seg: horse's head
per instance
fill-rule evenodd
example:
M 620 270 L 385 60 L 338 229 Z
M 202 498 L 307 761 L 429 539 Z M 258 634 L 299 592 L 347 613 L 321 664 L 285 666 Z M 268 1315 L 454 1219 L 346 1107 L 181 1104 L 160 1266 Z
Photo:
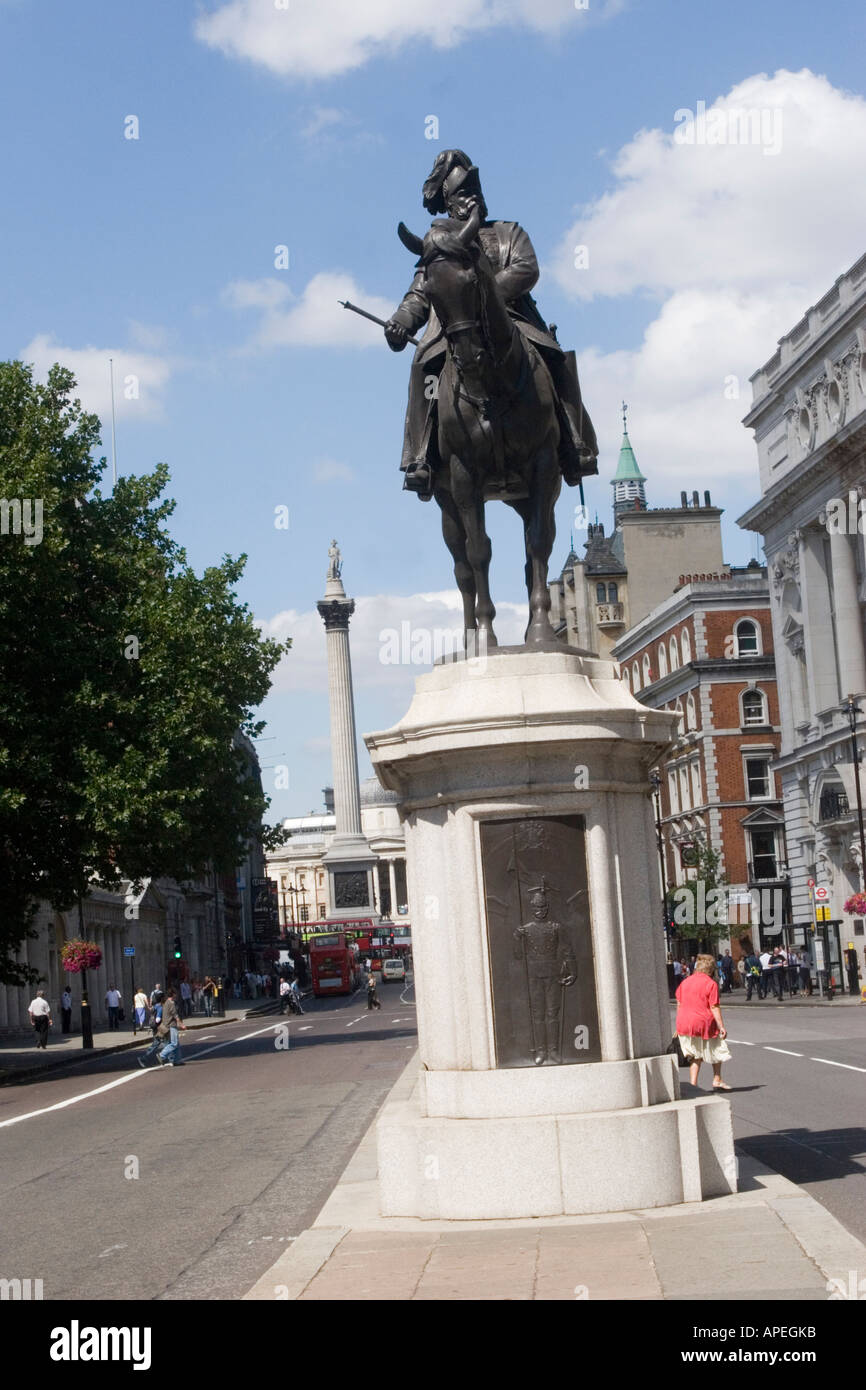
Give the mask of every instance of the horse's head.
M 447 337 L 462 331 L 481 330 L 479 279 L 491 271 L 477 238 L 482 216 L 477 205 L 465 222 L 445 219 L 434 221 L 423 239 L 415 235 L 401 222 L 398 227 L 398 236 L 407 249 L 419 257 L 418 266 L 423 272 L 425 289 Z

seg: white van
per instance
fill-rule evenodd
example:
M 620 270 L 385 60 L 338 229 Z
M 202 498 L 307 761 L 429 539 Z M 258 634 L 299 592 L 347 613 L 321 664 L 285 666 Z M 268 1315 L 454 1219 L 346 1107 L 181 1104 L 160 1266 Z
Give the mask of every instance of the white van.
M 382 972 L 382 977 L 383 983 L 391 980 L 398 981 L 404 981 L 406 977 L 405 965 L 402 959 L 387 959 L 383 961 Z

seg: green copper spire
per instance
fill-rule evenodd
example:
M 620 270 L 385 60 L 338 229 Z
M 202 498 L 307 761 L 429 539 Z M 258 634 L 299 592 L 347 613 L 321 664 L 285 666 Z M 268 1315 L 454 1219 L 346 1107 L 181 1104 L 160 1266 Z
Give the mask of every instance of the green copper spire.
M 627 406 L 623 401 L 623 437 L 619 457 L 617 470 L 612 480 L 613 484 L 631 481 L 642 483 L 646 481 L 637 465 L 633 449 L 628 436 L 626 420 Z

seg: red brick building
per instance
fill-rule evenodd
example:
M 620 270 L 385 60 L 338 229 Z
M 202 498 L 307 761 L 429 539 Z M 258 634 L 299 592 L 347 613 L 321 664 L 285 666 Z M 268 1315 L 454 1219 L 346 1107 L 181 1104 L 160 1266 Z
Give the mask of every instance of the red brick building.
M 673 594 L 618 640 L 612 654 L 624 679 L 638 699 L 652 707 L 674 710 L 680 715 L 679 736 L 658 768 L 666 888 L 697 879 L 696 869 L 688 867 L 696 844 L 702 840 L 721 856 L 720 871 L 726 878 L 726 905 L 715 920 L 754 926 L 753 944 L 780 942 L 779 928 L 789 917 L 781 788 L 770 766 L 780 747 L 780 728 L 767 571 L 754 561 L 745 568 L 731 568 L 712 575 L 685 575 Z M 695 929 L 680 928 L 681 938 L 695 942 L 700 935 L 700 919 Z M 737 956 L 738 932 L 731 929 L 731 947 Z

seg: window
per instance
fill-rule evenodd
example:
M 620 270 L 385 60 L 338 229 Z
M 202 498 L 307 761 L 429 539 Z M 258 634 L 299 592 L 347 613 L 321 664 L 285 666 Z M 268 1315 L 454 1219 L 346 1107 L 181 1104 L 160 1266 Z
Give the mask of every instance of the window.
M 636 661 L 632 664 L 632 689 L 635 694 L 640 688 L 640 678 L 638 665 Z
M 606 587 L 604 583 L 597 583 L 596 588 L 596 598 L 598 603 L 606 603 Z
M 685 727 L 682 703 L 681 699 L 677 699 L 675 707 L 675 712 L 679 715 L 678 732 L 678 736 L 682 737 L 685 731 Z
M 679 770 L 680 794 L 682 809 L 687 811 L 691 806 L 688 767 L 682 765 Z
M 672 671 L 678 669 L 679 665 L 679 658 L 677 641 L 675 636 L 671 636 L 669 644 L 670 656 L 670 665 Z
M 622 679 L 627 688 L 629 688 L 630 682 L 628 666 L 624 666 L 622 669 L 621 676 Z
M 760 654 L 760 648 L 757 624 L 750 619 L 742 619 L 735 626 L 735 638 L 737 655 L 742 656 Z
M 319 903 L 317 908 L 319 920 L 323 920 L 326 916 L 327 912 L 326 905 L 323 903 Z
M 691 763 L 692 796 L 693 806 L 699 806 L 702 802 L 702 792 L 700 762 L 696 760 Z
M 689 633 L 687 629 L 681 630 L 681 644 L 682 660 L 684 665 L 691 662 L 691 646 Z
M 616 583 L 613 582 L 608 584 L 607 589 L 607 601 L 610 603 L 616 603 L 618 600 L 618 587 Z
M 775 832 L 771 829 L 755 829 L 750 831 L 752 854 L 752 877 L 756 880 L 777 879 L 776 840 Z
M 668 672 L 667 655 L 664 643 L 661 643 L 658 649 L 659 674 L 660 678 L 666 676 Z
M 669 771 L 668 776 L 668 788 L 671 814 L 677 814 L 679 811 L 679 801 L 676 775 L 674 771 Z
M 643 684 L 648 686 L 652 681 L 651 668 L 649 655 L 645 653 L 642 660 Z
M 288 886 L 288 878 L 286 875 L 282 875 L 280 880 L 281 884 L 281 888 L 285 890 Z
M 696 706 L 693 694 L 689 692 L 686 704 L 687 722 L 687 726 L 691 731 L 697 728 Z
M 745 777 L 747 796 L 749 800 L 770 798 L 772 794 L 769 767 L 769 759 L 765 757 L 745 757 Z
M 299 922 L 306 923 L 309 919 L 309 910 L 305 903 L 298 908 Z
M 765 701 L 763 693 L 758 690 L 745 690 L 741 696 L 742 720 L 743 727 L 763 725 L 767 723 L 765 711 Z

